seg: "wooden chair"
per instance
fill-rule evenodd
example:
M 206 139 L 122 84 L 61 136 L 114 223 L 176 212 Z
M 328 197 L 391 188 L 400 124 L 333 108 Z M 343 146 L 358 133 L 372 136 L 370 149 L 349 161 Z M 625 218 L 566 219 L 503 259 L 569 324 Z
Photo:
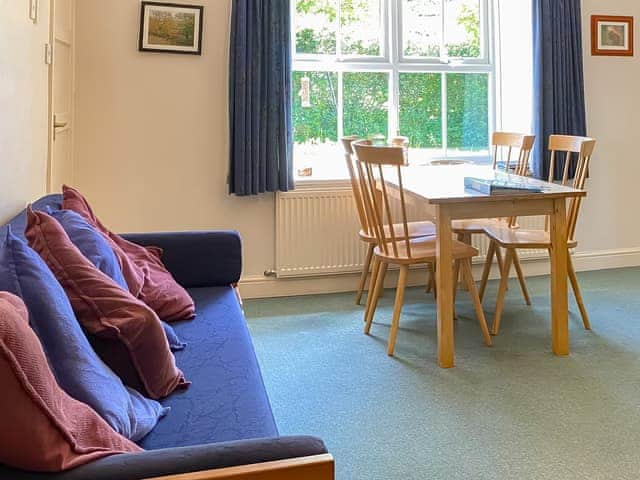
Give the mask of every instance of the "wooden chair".
M 345 159 L 350 178 L 353 196 L 356 207 L 361 228 L 359 232 L 359 237 L 367 246 L 367 251 L 356 295 L 356 304 L 359 305 L 366 286 L 366 282 L 370 272 L 374 249 L 377 244 L 377 240 L 374 232 L 371 214 L 367 209 L 364 203 L 362 192 L 362 187 L 364 180 L 363 173 L 355 163 L 353 156 L 354 153 L 352 143 L 360 138 L 356 136 L 349 136 L 341 139 L 344 150 Z M 422 222 L 408 222 L 408 232 L 409 238 L 415 238 L 435 235 L 435 225 L 431 222 L 426 221 Z M 402 238 L 405 233 L 401 224 L 396 224 L 392 227 L 396 238 Z M 398 137 L 398 144 L 403 144 L 407 141 L 402 137 Z
M 374 251 L 374 265 L 372 275 L 373 293 L 368 296 L 365 317 L 366 322 L 365 333 L 369 334 L 388 265 L 398 265 L 400 268 L 390 334 L 387 351 L 388 355 L 393 355 L 409 268 L 411 265 L 435 263 L 436 257 L 436 244 L 435 237 L 411 238 L 407 218 L 406 207 L 402 177 L 402 169 L 405 164 L 405 148 L 393 146 L 373 146 L 370 141 L 358 141 L 353 144 L 357 157 L 356 163 L 363 172 L 363 180 L 361 192 L 365 207 L 373 220 L 371 226 L 377 241 Z M 458 241 L 453 241 L 453 258 L 459 261 L 473 301 L 476 313 L 486 344 L 491 346 L 491 339 L 472 275 L 471 260 L 478 252 L 474 247 Z M 390 178 L 395 174 L 399 190 L 401 238 L 396 235 L 397 230 L 392 213 L 390 196 L 385 184 L 385 170 L 387 166 Z
M 492 142 L 493 170 L 499 170 L 499 159 L 501 155 L 504 161 L 504 170 L 518 175 L 527 176 L 529 168 L 529 158 L 534 145 L 535 136 L 516 133 L 496 132 L 492 136 Z M 487 219 L 455 220 L 452 224 L 452 229 L 458 235 L 458 240 L 471 244 L 472 234 L 485 234 L 485 229 L 489 227 L 515 226 L 515 219 L 506 219 Z M 494 257 L 501 272 L 503 263 L 501 252 L 492 241 L 487 251 L 483 273 L 479 296 L 482 301 L 485 290 L 486 280 L 489 276 Z M 513 259 L 524 298 L 527 305 L 531 304 L 518 257 L 515 255 Z M 515 152 L 517 152 L 517 158 L 512 158 Z
M 485 229 L 485 233 L 490 237 L 491 243 L 506 249 L 505 255 L 501 272 L 501 277 L 492 329 L 494 335 L 498 334 L 510 269 L 514 261 L 516 249 L 543 249 L 550 250 L 551 244 L 548 222 L 544 230 L 517 229 L 510 226 L 491 226 Z M 596 142 L 593 138 L 558 135 L 551 135 L 549 140 L 550 166 L 549 183 L 554 180 L 554 170 L 557 153 L 561 152 L 565 154 L 565 162 L 563 172 L 562 185 L 571 185 L 575 188 L 583 190 L 585 183 L 590 161 Z M 568 249 L 576 248 L 577 242 L 574 238 L 579 210 L 583 198 L 572 198 L 567 209 L 567 223 Z M 585 329 L 591 329 L 570 254 L 568 260 L 568 274 L 582 318 Z M 573 163 L 576 168 L 573 182 L 569 181 L 569 167 Z M 487 279 L 483 275 L 481 290 L 485 287 Z

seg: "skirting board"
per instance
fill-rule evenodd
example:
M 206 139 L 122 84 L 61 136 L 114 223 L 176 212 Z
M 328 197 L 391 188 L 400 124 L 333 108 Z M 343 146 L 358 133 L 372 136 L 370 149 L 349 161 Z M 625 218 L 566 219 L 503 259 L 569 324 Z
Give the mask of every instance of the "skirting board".
M 359 274 L 341 274 L 337 275 L 281 279 L 259 276 L 242 278 L 240 282 L 240 290 L 242 297 L 246 299 L 334 293 L 354 291 L 358 282 Z M 640 248 L 591 252 L 580 252 L 573 255 L 574 265 L 577 271 L 589 271 L 640 266 Z M 523 259 L 522 263 L 525 276 L 549 275 L 549 263 L 547 257 Z M 426 270 L 423 268 L 412 270 L 409 274 L 409 285 L 414 286 L 426 285 Z M 397 281 L 397 272 L 390 270 L 385 281 L 385 288 L 393 288 Z M 481 276 L 482 262 L 474 263 L 474 276 L 477 280 Z M 491 275 L 492 279 L 498 278 L 498 272 L 495 263 Z

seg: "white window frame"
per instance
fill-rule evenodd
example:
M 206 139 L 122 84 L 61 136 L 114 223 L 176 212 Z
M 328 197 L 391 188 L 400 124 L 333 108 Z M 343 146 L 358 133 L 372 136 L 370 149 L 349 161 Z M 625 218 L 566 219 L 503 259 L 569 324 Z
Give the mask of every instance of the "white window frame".
M 389 74 L 388 125 L 388 137 L 395 136 L 399 131 L 399 77 L 401 73 L 438 73 L 442 74 L 441 110 L 443 159 L 448 157 L 447 92 L 446 73 L 470 73 L 487 74 L 489 83 L 488 88 L 488 134 L 495 130 L 500 110 L 498 91 L 498 66 L 495 35 L 498 10 L 495 5 L 496 0 L 480 0 L 481 44 L 482 58 L 451 58 L 405 57 L 403 50 L 402 0 L 381 0 L 381 19 L 382 25 L 381 56 L 340 56 L 340 1 L 338 0 L 337 23 L 336 55 L 310 54 L 296 54 L 296 17 L 295 0 L 291 0 L 292 58 L 292 71 L 328 71 L 337 73 L 337 123 L 338 141 L 343 135 L 343 72 L 379 72 Z M 440 52 L 445 52 L 445 0 L 442 5 L 443 34 L 441 38 Z M 310 178 L 298 179 L 299 183 L 337 182 L 334 181 Z M 455 158 L 465 158 L 458 154 Z

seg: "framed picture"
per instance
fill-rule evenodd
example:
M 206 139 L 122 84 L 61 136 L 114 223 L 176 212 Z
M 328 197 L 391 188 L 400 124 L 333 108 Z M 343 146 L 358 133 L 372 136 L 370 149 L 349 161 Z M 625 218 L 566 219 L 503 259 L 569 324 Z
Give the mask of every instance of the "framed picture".
M 200 55 L 202 42 L 203 6 L 147 1 L 141 1 L 139 45 L 139 51 L 191 54 Z
M 633 56 L 634 52 L 634 22 L 633 17 L 627 16 L 614 16 L 592 15 L 591 21 L 592 55 L 625 56 Z

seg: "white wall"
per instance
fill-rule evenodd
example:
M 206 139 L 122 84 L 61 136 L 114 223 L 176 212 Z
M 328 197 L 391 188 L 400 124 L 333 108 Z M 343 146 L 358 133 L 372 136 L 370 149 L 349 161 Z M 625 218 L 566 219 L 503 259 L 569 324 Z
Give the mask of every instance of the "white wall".
M 39 22 L 35 23 L 28 16 L 28 0 L 0 0 L 0 225 L 24 207 L 27 202 L 37 198 L 45 192 L 46 182 L 48 138 L 48 67 L 44 61 L 44 46 L 49 36 L 49 0 L 40 0 Z
M 245 277 L 257 277 L 274 264 L 274 202 L 272 194 L 256 198 L 232 198 L 226 193 L 227 157 L 227 53 L 230 0 L 205 0 L 204 44 L 202 57 L 137 52 L 139 0 L 81 0 L 77 8 L 78 81 L 76 146 L 77 186 L 87 195 L 107 224 L 120 231 L 174 230 L 208 228 L 236 228 L 244 237 Z M 628 209 L 633 207 L 640 164 L 635 158 L 634 140 L 640 130 L 640 96 L 637 91 L 640 63 L 639 59 L 590 57 L 589 15 L 602 12 L 602 1 L 584 0 L 585 73 L 589 131 L 598 141 L 579 230 L 580 251 L 588 257 L 605 251 L 631 249 L 635 252 L 623 261 L 640 263 L 640 228 Z M 635 0 L 606 1 L 606 13 L 640 16 L 640 3 Z M 579 265 L 603 266 L 607 258 L 596 263 Z
M 82 0 L 77 2 L 77 74 L 75 172 L 77 187 L 85 193 L 107 225 L 118 231 L 186 230 L 191 229 L 230 228 L 239 230 L 244 238 L 245 275 L 259 275 L 274 264 L 274 195 L 251 198 L 230 197 L 227 193 L 226 179 L 228 159 L 227 78 L 230 0 L 209 0 L 198 2 L 204 5 L 203 56 L 137 52 L 140 2 L 136 0 Z

